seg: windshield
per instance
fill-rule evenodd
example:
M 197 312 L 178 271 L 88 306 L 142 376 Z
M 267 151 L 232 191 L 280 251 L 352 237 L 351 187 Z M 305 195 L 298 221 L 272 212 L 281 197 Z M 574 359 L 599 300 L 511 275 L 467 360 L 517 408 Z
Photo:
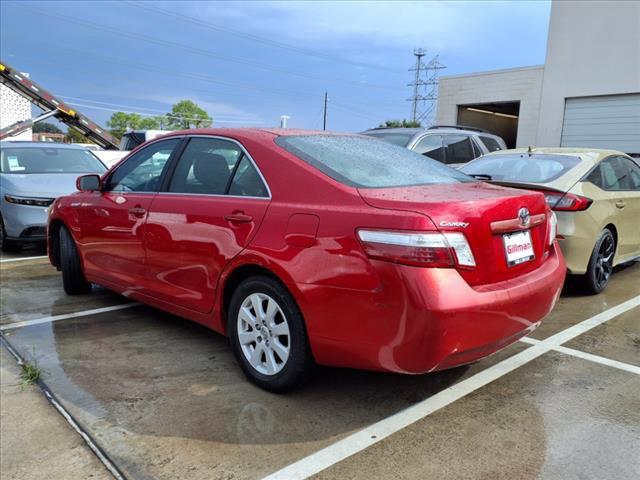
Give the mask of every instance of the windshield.
M 10 174 L 80 173 L 102 173 L 107 169 L 93 154 L 86 150 L 66 148 L 43 147 L 30 148 L 3 148 L 0 153 L 1 157 L 0 165 L 2 173 Z
M 436 161 L 400 147 L 364 137 L 329 135 L 310 135 L 308 136 L 285 136 L 277 138 L 276 143 L 332 178 L 349 186 L 374 188 L 475 181 L 473 179 Z
M 365 132 L 364 135 L 371 136 L 392 144 L 400 146 L 405 147 L 409 144 L 410 140 L 414 137 L 415 133 L 397 133 L 385 132 L 375 133 Z
M 501 154 L 482 157 L 462 167 L 460 171 L 470 175 L 488 175 L 491 180 L 518 183 L 548 183 L 558 178 L 580 163 L 580 158 L 576 156 L 548 154 Z

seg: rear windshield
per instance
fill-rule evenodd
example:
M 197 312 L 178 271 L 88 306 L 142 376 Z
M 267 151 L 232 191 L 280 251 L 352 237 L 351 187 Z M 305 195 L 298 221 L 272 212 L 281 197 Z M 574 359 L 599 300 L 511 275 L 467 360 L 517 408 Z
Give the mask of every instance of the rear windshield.
M 548 154 L 531 154 L 501 154 L 482 157 L 464 166 L 459 170 L 470 175 L 488 175 L 494 180 L 517 183 L 545 183 L 550 182 L 558 178 L 580 163 L 580 158 L 576 156 Z
M 410 140 L 414 137 L 414 133 L 390 133 L 392 132 L 384 133 L 373 133 L 365 132 L 364 135 L 371 136 L 392 144 L 400 146 L 405 147 L 409 144 Z
M 276 143 L 332 178 L 349 186 L 373 188 L 406 186 L 415 185 L 468 182 L 475 180 L 436 161 L 415 153 L 404 148 L 364 137 L 329 135 L 310 135 L 306 136 L 285 136 L 277 138 Z
M 54 173 L 102 173 L 107 169 L 100 160 L 87 150 L 66 148 L 38 147 L 34 148 L 3 148 L 0 153 L 1 157 L 0 165 L 2 174 L 31 174 Z

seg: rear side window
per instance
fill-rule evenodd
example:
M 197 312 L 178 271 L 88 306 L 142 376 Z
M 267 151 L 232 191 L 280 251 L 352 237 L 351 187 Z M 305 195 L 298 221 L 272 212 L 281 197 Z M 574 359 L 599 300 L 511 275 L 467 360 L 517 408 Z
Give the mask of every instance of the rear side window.
M 473 179 L 436 161 L 401 147 L 364 137 L 331 135 L 306 135 L 302 136 L 283 136 L 277 138 L 276 143 L 283 148 L 335 180 L 350 186 L 375 188 L 444 183 L 453 183 L 473 181 Z
M 502 148 L 498 141 L 494 138 L 489 136 L 479 135 L 480 140 L 481 140 L 489 152 L 492 152 L 502 150 Z
M 444 135 L 445 153 L 445 162 L 448 164 L 455 164 L 466 163 L 472 160 L 476 157 L 470 137 L 465 135 Z
M 205 194 L 214 194 L 221 195 L 225 194 L 228 185 L 234 169 L 243 153 L 239 146 L 229 141 L 211 138 L 191 138 L 179 160 L 171 180 L 168 191 L 178 193 Z
M 607 191 L 629 191 L 640 190 L 640 167 L 626 157 L 615 156 L 617 157 L 610 157 L 602 161 L 589 175 L 586 180 Z
M 558 178 L 580 163 L 580 158 L 567 155 L 537 154 L 500 154 L 483 157 L 459 169 L 468 175 L 488 175 L 494 180 L 516 183 L 545 183 L 550 182 Z

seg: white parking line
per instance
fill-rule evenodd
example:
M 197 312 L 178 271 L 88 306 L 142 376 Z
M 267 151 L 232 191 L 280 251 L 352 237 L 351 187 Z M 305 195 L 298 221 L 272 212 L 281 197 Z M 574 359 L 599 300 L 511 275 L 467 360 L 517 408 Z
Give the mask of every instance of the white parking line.
M 49 258 L 45 255 L 43 256 L 36 256 L 28 257 L 14 258 L 2 259 L 1 258 L 0 263 L 5 263 L 21 261 L 32 260 L 47 258 Z
M 17 328 L 53 322 L 73 318 L 97 314 L 129 308 L 141 305 L 140 303 L 129 303 L 112 306 L 93 309 L 72 313 L 46 317 L 30 320 L 21 321 L 7 324 L 0 326 L 0 331 L 4 331 Z
M 538 343 L 523 351 L 476 374 L 404 410 L 371 425 L 288 466 L 264 478 L 264 480 L 281 480 L 305 479 L 367 448 L 412 424 L 518 368 L 528 363 L 563 343 L 627 311 L 640 305 L 640 295 L 619 305 L 575 325 Z
M 640 375 L 640 367 L 630 364 L 618 361 L 597 355 L 591 354 L 583 351 L 561 346 L 552 348 L 552 350 L 561 353 L 604 365 Z M 519 341 L 532 345 L 540 344 L 542 341 L 527 337 L 526 337 Z

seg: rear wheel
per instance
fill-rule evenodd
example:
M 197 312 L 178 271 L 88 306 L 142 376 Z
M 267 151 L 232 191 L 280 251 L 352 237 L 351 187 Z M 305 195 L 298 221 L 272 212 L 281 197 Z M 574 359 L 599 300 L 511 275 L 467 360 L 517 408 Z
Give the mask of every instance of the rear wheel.
M 6 239 L 6 232 L 3 219 L 0 215 L 0 250 L 4 252 L 18 252 L 21 248 L 21 244 L 17 242 L 10 240 Z
M 597 294 L 603 291 L 607 286 L 613 270 L 613 260 L 616 246 L 614 237 L 611 231 L 605 228 L 600 234 L 597 240 L 590 258 L 587 270 L 582 279 L 583 286 L 586 292 L 593 294 Z
M 66 227 L 60 227 L 59 232 L 60 259 L 63 281 L 63 286 L 66 293 L 72 295 L 83 294 L 91 292 L 91 284 L 86 281 L 82 268 L 80 259 L 75 242 Z
M 278 282 L 266 276 L 255 276 L 243 281 L 233 293 L 228 314 L 228 331 L 235 356 L 243 371 L 250 380 L 262 388 L 274 392 L 280 392 L 289 390 L 301 383 L 310 372 L 313 365 L 312 357 L 308 344 L 304 322 L 298 307 L 290 293 Z

